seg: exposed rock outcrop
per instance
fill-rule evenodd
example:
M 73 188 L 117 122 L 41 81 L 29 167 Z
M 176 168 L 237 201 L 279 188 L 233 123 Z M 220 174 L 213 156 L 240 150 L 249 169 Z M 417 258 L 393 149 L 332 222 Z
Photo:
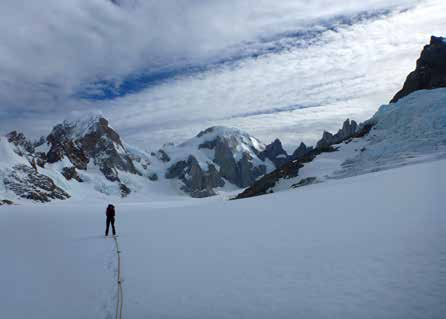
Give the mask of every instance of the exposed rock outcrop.
M 300 159 L 313 150 L 313 148 L 312 146 L 308 147 L 302 142 L 301 143 L 297 149 L 295 150 L 291 156 L 291 159 L 294 160 L 298 160 Z
M 131 192 L 131 189 L 129 187 L 122 183 L 119 184 L 120 188 L 121 196 L 124 197 L 128 196 Z
M 268 159 L 272 161 L 276 167 L 279 167 L 286 163 L 289 159 L 289 157 L 287 153 L 283 148 L 281 141 L 279 139 L 275 139 L 271 144 L 266 145 L 265 150 L 259 153 L 259 157 L 263 160 Z
M 48 202 L 52 199 L 66 199 L 70 197 L 70 195 L 56 185 L 52 179 L 47 176 L 38 173 L 31 167 L 24 165 L 15 165 L 9 175 L 4 178 L 3 182 L 7 188 L 14 192 L 17 196 L 35 201 L 44 202 Z
M 47 158 L 47 154 L 44 152 L 35 152 L 34 155 L 34 159 L 35 157 L 36 164 L 42 168 L 44 168 L 46 163 L 47 163 L 48 159 Z
M 430 89 L 446 87 L 446 38 L 431 36 L 430 44 L 425 46 L 416 64 L 416 69 L 408 75 L 402 89 L 394 96 L 390 102 L 393 103 L 415 91 L 425 89 Z
M 157 174 L 155 173 L 151 173 L 150 175 L 149 173 L 148 179 L 152 181 L 157 181 L 159 178 Z
M 170 157 L 168 155 L 164 150 L 160 149 L 159 151 L 158 149 L 157 155 L 156 153 L 157 158 L 163 162 L 168 162 L 170 161 Z
M 224 186 L 224 181 L 214 165 L 207 162 L 207 170 L 203 170 L 196 158 L 194 156 L 190 155 L 186 161 L 180 161 L 171 166 L 166 173 L 166 178 L 178 178 L 184 182 L 182 189 L 193 197 L 205 197 L 215 195 L 214 188 Z
M 95 165 L 97 165 L 106 178 L 112 181 L 119 181 L 118 170 L 140 175 L 136 169 L 130 155 L 125 149 L 119 136 L 113 129 L 108 126 L 108 121 L 100 116 L 83 122 L 64 122 L 54 127 L 51 133 L 48 135 L 47 140 L 51 147 L 47 155 L 47 159 L 50 164 L 61 160 L 66 156 L 76 169 L 85 170 L 91 159 Z
M 26 153 L 33 153 L 35 149 L 34 145 L 31 141 L 27 139 L 23 133 L 15 131 L 12 131 L 6 135 L 8 142 L 11 143 L 16 146 L 15 150 L 18 154 L 22 156 Z
M 75 167 L 74 166 L 72 167 L 64 167 L 62 170 L 62 175 L 68 180 L 74 179 L 75 180 L 79 182 L 84 182 L 78 174 Z
M 180 178 L 184 184 L 183 190 L 195 197 L 214 195 L 214 188 L 224 186 L 226 181 L 239 187 L 246 187 L 252 184 L 256 179 L 265 174 L 272 163 L 280 154 L 286 154 L 278 140 L 267 146 L 245 132 L 231 128 L 216 126 L 202 131 L 195 137 L 180 145 L 175 151 L 181 154 L 189 153 L 189 157 L 184 160 L 184 155 L 174 156 L 176 159 L 166 172 L 166 178 Z M 269 158 L 271 162 L 266 163 Z
M 253 164 L 253 157 L 247 152 L 242 152 L 241 157 L 237 162 L 237 157 L 232 146 L 232 141 L 219 136 L 214 142 L 215 157 L 214 162 L 220 167 L 219 172 L 221 176 L 230 182 L 240 187 L 247 187 L 258 177 L 266 172 L 266 165 L 257 165 Z
M 323 132 L 322 140 L 317 141 L 316 148 L 321 149 L 327 148 L 332 145 L 340 143 L 345 140 L 353 136 L 359 129 L 357 124 L 354 120 L 350 121 L 348 118 L 343 124 L 343 127 L 334 135 L 326 131 Z
M 187 168 L 183 177 L 184 186 L 183 190 L 191 194 L 192 197 L 205 197 L 215 195 L 214 188 L 224 186 L 224 182 L 220 175 L 213 164 L 208 164 L 208 168 L 207 171 L 204 171 L 199 164 L 196 158 L 190 155 L 187 162 Z
M 291 156 L 296 157 L 270 173 L 265 175 L 253 183 L 250 187 L 246 188 L 243 192 L 237 195 L 235 199 L 241 199 L 270 193 L 272 188 L 274 187 L 279 180 L 297 177 L 300 169 L 305 163 L 310 162 L 318 155 L 325 152 L 337 151 L 332 145 L 340 143 L 349 139 L 362 137 L 369 133 L 375 123 L 368 121 L 358 126 L 355 121 L 349 121 L 348 119 L 343 123 L 343 127 L 334 135 L 325 131 L 322 138 L 317 144 L 317 148 L 307 147 L 302 143 Z M 309 184 L 316 181 L 310 178 L 302 181 L 302 184 L 295 184 L 291 187 L 297 187 Z
M 0 206 L 5 205 L 13 205 L 14 203 L 13 201 L 7 200 L 0 200 Z

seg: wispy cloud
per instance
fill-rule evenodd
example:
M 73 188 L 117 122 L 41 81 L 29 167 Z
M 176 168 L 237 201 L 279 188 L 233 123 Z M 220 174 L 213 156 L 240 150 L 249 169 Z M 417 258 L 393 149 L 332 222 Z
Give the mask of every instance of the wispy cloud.
M 0 5 L 1 18 L 0 49 L 0 103 L 4 108 L 8 105 L 28 109 L 60 104 L 60 100 L 70 96 L 86 84 L 112 80 L 119 85 L 120 79 L 136 72 L 162 70 L 196 64 L 204 64 L 208 61 L 237 51 L 244 42 L 257 41 L 259 37 L 268 37 L 277 33 L 305 27 L 308 23 L 344 12 L 349 13 L 366 9 L 384 7 L 384 1 L 369 0 L 359 6 L 355 1 L 339 3 L 325 0 L 314 1 L 310 6 L 306 1 L 283 1 L 261 0 L 197 1 L 193 0 L 165 1 L 120 0 L 120 7 L 107 0 L 53 0 L 31 1 L 3 0 Z M 391 0 L 393 4 L 404 1 Z
M 405 76 L 412 68 L 422 46 L 428 41 L 431 34 L 440 34 L 446 30 L 444 15 L 446 5 L 440 0 L 412 1 L 338 1 L 318 0 L 313 2 L 264 0 L 258 1 L 155 1 L 121 0 L 119 7 L 108 0 L 47 0 L 25 5 L 20 1 L 6 0 L 0 5 L 5 19 L 0 19 L 1 29 L 13 31 L 0 33 L 0 122 L 2 128 L 27 128 L 34 121 L 40 130 L 54 120 L 99 108 L 129 140 L 144 146 L 162 143 L 172 139 L 184 139 L 209 125 L 217 124 L 239 126 L 266 140 L 277 136 L 292 144 L 300 140 L 313 141 L 323 128 L 333 129 L 347 116 L 361 120 L 370 115 L 400 87 Z M 82 92 L 92 95 L 123 96 L 112 100 L 88 101 L 78 99 Z M 126 94 L 142 83 L 132 95 L 119 94 L 123 87 Z

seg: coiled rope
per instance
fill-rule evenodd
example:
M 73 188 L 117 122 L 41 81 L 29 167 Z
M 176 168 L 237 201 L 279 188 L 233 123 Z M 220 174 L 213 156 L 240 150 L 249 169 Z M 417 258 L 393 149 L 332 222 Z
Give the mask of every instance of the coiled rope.
M 123 299 L 122 279 L 121 278 L 121 261 L 119 245 L 116 235 L 114 238 L 116 250 L 118 261 L 118 265 L 117 286 L 117 294 L 116 313 L 115 318 L 118 319 L 122 319 Z

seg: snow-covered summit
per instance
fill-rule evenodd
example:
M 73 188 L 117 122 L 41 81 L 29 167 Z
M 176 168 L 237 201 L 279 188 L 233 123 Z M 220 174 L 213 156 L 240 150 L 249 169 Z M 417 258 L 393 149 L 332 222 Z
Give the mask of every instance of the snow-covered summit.
M 276 167 L 265 153 L 266 145 L 248 133 L 235 128 L 219 126 L 214 126 L 202 131 L 192 138 L 177 146 L 168 146 L 162 150 L 172 159 L 172 165 L 167 169 L 166 178 L 180 178 L 184 184 L 183 189 L 196 197 L 207 196 L 214 193 L 214 188 L 223 187 L 228 183 L 240 187 L 246 187 L 262 175 Z
M 111 139 L 115 143 L 122 147 L 123 147 L 122 142 L 118 134 L 110 127 L 107 119 L 100 115 L 93 115 L 73 120 L 65 120 L 60 124 L 56 125 L 52 130 L 47 139 L 51 144 L 53 139 L 60 143 L 60 142 L 70 140 L 79 140 L 88 136 L 94 135 Z
M 269 144 L 266 144 L 256 138 L 247 132 L 237 128 L 222 126 L 214 126 L 206 129 L 197 134 L 198 135 L 180 145 L 182 147 L 194 147 L 200 149 L 214 149 L 218 141 L 226 145 L 237 158 L 235 159 L 241 159 L 244 154 L 248 154 L 252 158 L 263 162 L 266 160 L 270 160 L 277 167 L 289 158 L 288 154 L 283 148 L 280 140 L 276 139 Z
M 232 146 L 236 147 L 241 144 L 249 146 L 259 151 L 264 151 L 265 145 L 256 138 L 251 135 L 247 132 L 233 127 L 218 126 L 214 126 L 202 131 L 197 135 L 195 139 L 201 140 L 203 142 L 207 142 L 215 140 L 218 137 L 229 141 Z
M 265 145 L 247 132 L 236 128 L 223 126 L 212 126 L 200 132 L 194 137 L 180 144 L 179 147 L 185 149 L 214 149 L 217 140 L 225 144 L 230 149 L 233 154 L 237 154 L 240 158 L 243 153 L 248 153 L 252 157 L 256 157 L 258 153 L 262 152 L 265 148 Z
M 126 196 L 134 192 L 142 194 L 145 189 L 165 189 L 169 184 L 173 192 L 177 194 L 179 188 L 193 197 L 203 197 L 216 194 L 217 189 L 233 190 L 239 187 L 246 187 L 259 177 L 275 168 L 273 155 L 279 154 L 281 150 L 281 141 L 275 141 L 270 148 L 248 133 L 234 128 L 215 127 L 205 130 L 181 145 L 168 144 L 156 152 L 149 153 L 131 146 L 122 141 L 118 133 L 110 127 L 108 121 L 100 115 L 95 115 L 73 120 L 66 120 L 54 126 L 48 136 L 35 143 L 30 141 L 22 133 L 12 132 L 5 139 L 8 152 L 13 151 L 20 164 L 26 166 L 26 174 L 36 179 L 44 175 L 50 179 L 52 183 L 75 197 L 80 194 L 86 195 L 88 189 L 105 194 Z M 16 162 L 1 163 L 9 168 L 9 172 L 18 171 Z M 33 198 L 41 198 L 43 202 L 53 197 L 44 198 L 33 193 Z M 20 192 L 15 195 L 23 197 L 25 192 Z M 17 174 L 13 178 L 18 180 Z
M 102 126 L 107 126 L 108 122 L 103 116 L 96 114 L 91 114 L 72 120 L 65 119 L 61 124 L 56 125 L 53 131 L 58 128 L 65 130 L 68 138 L 77 139 L 82 137 L 93 132 Z

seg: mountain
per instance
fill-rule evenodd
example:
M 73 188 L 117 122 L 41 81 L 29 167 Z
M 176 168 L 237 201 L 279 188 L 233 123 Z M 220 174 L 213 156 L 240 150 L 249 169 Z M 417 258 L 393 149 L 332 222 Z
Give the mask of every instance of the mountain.
M 120 183 L 120 187 L 123 195 L 127 195 L 131 191 L 128 187 L 120 181 L 119 172 L 127 172 L 138 175 L 143 174 L 135 168 L 135 161 L 141 162 L 141 158 L 134 156 L 125 148 L 118 134 L 108 125 L 108 121 L 101 117 L 93 117 L 86 120 L 80 120 L 73 122 L 64 121 L 62 124 L 56 125 L 46 139 L 50 148 L 46 155 L 46 159 L 48 163 L 55 163 L 61 161 L 66 157 L 70 161 L 73 166 L 63 168 L 63 174 L 67 179 L 76 178 L 77 174 L 76 169 L 81 170 L 87 170 L 88 164 L 93 164 L 98 168 L 109 181 Z
M 348 118 L 344 123 L 342 128 L 334 135 L 325 131 L 322 137 L 317 143 L 315 148 L 309 147 L 308 149 L 303 142 L 294 153 L 294 158 L 282 166 L 256 181 L 235 198 L 238 199 L 261 195 L 273 192 L 276 185 L 282 180 L 293 180 L 297 178 L 301 186 L 305 185 L 316 180 L 314 177 L 307 180 L 300 179 L 300 170 L 305 164 L 313 161 L 318 156 L 324 153 L 336 152 L 339 148 L 334 145 L 344 142 L 348 142 L 355 138 L 360 138 L 367 134 L 371 129 L 373 125 L 369 123 L 365 123 L 359 126 L 355 121 L 350 121 Z
M 382 105 L 372 118 L 359 125 L 353 121 L 346 120 L 340 130 L 335 134 L 325 132 L 314 148 L 307 148 L 303 144 L 293 153 L 294 157 L 277 169 L 257 180 L 234 198 L 241 199 L 308 185 L 332 179 L 357 175 L 399 166 L 420 161 L 435 159 L 446 155 L 446 87 L 446 61 L 446 38 L 432 37 L 429 45 L 425 46 L 418 61 L 416 70 L 409 74 L 402 90 L 397 93 L 389 105 Z
M 51 178 L 38 172 L 35 166 L 35 162 L 31 161 L 24 155 L 29 155 L 29 153 L 23 153 L 26 147 L 31 152 L 34 148 L 31 143 L 22 135 L 14 133 L 8 135 L 8 138 L 0 137 L 0 176 L 2 183 L 0 183 L 0 194 L 16 199 L 10 193 L 22 198 L 37 201 L 46 202 L 55 199 L 66 199 L 71 196 L 61 188 L 57 186 Z M 12 204 L 11 200 L 1 198 L 2 204 Z M 18 139 L 13 138 L 18 137 Z
M 416 64 L 416 69 L 408 75 L 403 87 L 392 99 L 389 103 L 395 103 L 401 98 L 415 91 L 425 89 L 430 89 L 446 87 L 446 38 L 431 36 L 430 44 L 425 46 L 421 53 L 421 55 Z
M 254 137 L 238 129 L 219 126 L 215 126 L 202 131 L 195 137 L 177 146 L 170 146 L 163 150 L 172 160 L 173 164 L 168 168 L 165 175 L 167 179 L 178 178 L 184 182 L 182 189 L 195 197 L 203 197 L 215 194 L 214 188 L 222 187 L 229 183 L 240 188 L 249 186 L 259 177 L 277 167 L 274 163 L 283 155 L 288 156 L 278 140 L 269 145 L 264 144 Z
M 93 116 L 71 121 L 67 120 L 55 126 L 46 138 L 41 138 L 34 142 L 26 138 L 22 133 L 14 131 L 2 138 L 2 166 L 0 170 L 3 192 L 7 198 L 19 197 L 44 202 L 72 197 L 87 196 L 91 191 L 107 195 L 117 195 L 125 197 L 134 192 L 138 193 L 141 197 L 155 187 L 173 194 L 180 190 L 194 197 L 205 197 L 215 195 L 217 189 L 233 189 L 247 187 L 259 177 L 271 171 L 289 157 L 278 139 L 267 146 L 246 132 L 233 128 L 221 127 L 211 127 L 201 132 L 196 136 L 179 145 L 168 144 L 155 152 L 142 151 L 123 142 L 118 133 L 111 127 L 106 119 L 100 116 Z
M 115 194 L 126 196 L 132 191 L 129 186 L 128 176 L 132 175 L 145 179 L 152 177 L 150 170 L 148 170 L 149 156 L 139 154 L 129 151 L 123 143 L 118 133 L 110 127 L 107 120 L 99 116 L 94 116 L 74 121 L 66 121 L 55 126 L 46 138 L 42 138 L 35 142 L 28 140 L 22 133 L 12 132 L 2 139 L 2 166 L 0 170 L 0 178 L 2 177 L 4 191 L 19 197 L 45 202 L 55 199 L 65 199 L 82 189 L 87 193 L 94 191 L 110 195 Z M 47 192 L 42 195 L 42 188 Z M 22 175 L 28 176 L 25 180 Z
M 318 147 L 301 158 L 290 162 L 266 175 L 255 182 L 235 198 L 240 199 L 300 187 L 333 179 L 343 178 L 440 158 L 446 157 L 446 88 L 430 90 L 425 90 L 414 92 L 394 103 L 382 106 L 371 119 L 361 124 L 353 134 L 335 142 L 323 150 L 319 147 L 326 144 L 327 138 L 331 135 L 325 132 L 322 139 L 317 143 Z

